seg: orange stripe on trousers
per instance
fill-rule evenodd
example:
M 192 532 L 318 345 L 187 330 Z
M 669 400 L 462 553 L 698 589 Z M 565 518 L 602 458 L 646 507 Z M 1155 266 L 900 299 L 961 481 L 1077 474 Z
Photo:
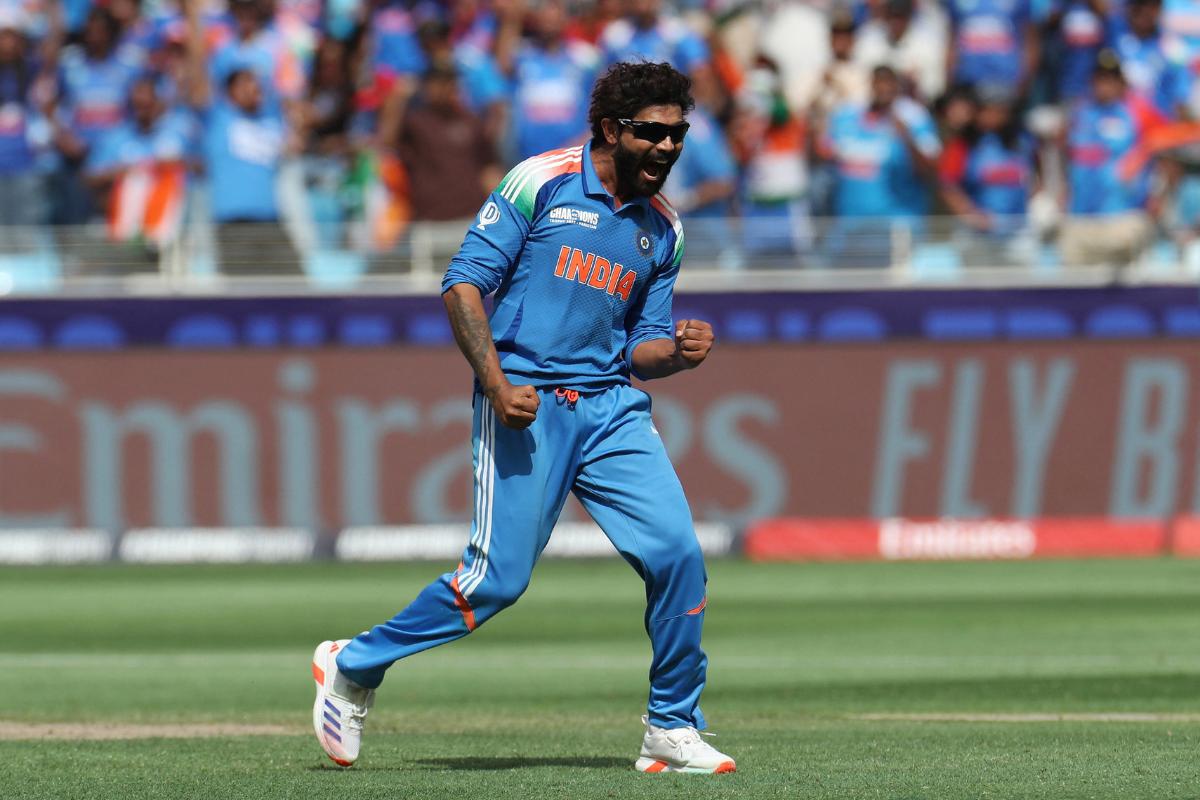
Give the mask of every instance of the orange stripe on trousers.
M 457 573 L 449 584 L 455 595 L 455 605 L 459 610 L 469 631 L 473 631 L 476 626 L 474 614 L 467 600 L 460 591 Z

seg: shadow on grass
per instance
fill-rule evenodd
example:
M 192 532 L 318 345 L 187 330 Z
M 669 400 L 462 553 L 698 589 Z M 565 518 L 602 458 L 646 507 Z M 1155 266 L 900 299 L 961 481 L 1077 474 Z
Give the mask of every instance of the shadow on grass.
M 618 767 L 632 767 L 631 759 L 597 756 L 588 757 L 446 757 L 419 759 L 414 762 L 427 769 L 441 769 L 471 771 L 489 771 L 539 767 L 559 767 L 604 769 Z
M 492 771 L 544 767 L 565 767 L 589 769 L 632 768 L 632 761 L 628 758 L 600 757 L 445 757 L 418 759 L 401 763 L 357 765 L 350 770 L 330 764 L 313 765 L 306 769 L 311 772 L 410 772 L 415 770 Z

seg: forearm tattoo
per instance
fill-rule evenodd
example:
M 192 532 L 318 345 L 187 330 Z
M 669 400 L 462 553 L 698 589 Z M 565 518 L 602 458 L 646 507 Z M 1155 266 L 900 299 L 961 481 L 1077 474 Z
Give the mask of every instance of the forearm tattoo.
M 479 314 L 477 310 L 461 298 L 455 295 L 448 304 L 450 321 L 456 341 L 461 351 L 472 367 L 485 393 L 489 395 L 494 391 L 489 380 L 492 368 L 490 356 L 494 349 L 490 326 L 486 318 Z

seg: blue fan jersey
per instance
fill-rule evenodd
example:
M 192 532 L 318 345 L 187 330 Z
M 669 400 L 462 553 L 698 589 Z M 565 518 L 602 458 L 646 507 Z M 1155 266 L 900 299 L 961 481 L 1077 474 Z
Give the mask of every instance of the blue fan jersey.
M 633 350 L 648 339 L 673 339 L 672 294 L 682 259 L 684 241 L 679 217 L 661 195 L 620 204 L 603 186 L 593 168 L 589 144 L 542 154 L 518 164 L 491 194 L 468 231 L 458 254 L 451 261 L 442 283 L 443 292 L 459 282 L 473 284 L 485 295 L 495 292 L 491 328 L 503 371 L 513 382 L 591 390 L 629 383 Z

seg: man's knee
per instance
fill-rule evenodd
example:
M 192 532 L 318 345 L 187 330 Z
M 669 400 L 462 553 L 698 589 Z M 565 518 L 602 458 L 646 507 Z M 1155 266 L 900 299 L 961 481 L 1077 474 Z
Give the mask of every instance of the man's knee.
M 647 555 L 647 575 L 656 581 L 693 577 L 703 577 L 705 573 L 704 556 L 693 528 L 689 525 L 663 538 Z
M 487 608 L 493 613 L 513 605 L 525 591 L 528 586 L 529 580 L 508 582 L 497 580 L 485 580 L 481 582 L 468 599 L 474 607 L 482 609 Z

